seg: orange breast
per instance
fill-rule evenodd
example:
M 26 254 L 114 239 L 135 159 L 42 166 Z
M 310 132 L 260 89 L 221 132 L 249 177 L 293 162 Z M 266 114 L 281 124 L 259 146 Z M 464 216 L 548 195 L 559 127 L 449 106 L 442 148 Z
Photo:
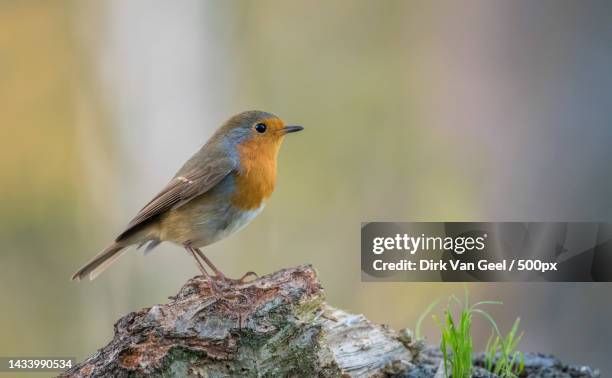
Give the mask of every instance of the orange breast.
M 264 200 L 271 196 L 275 186 L 276 172 L 276 161 L 281 140 L 255 139 L 246 142 L 239 146 L 238 149 L 241 165 L 241 170 L 235 176 L 236 191 L 232 198 L 232 204 L 237 207 L 244 210 L 251 210 L 259 208 Z

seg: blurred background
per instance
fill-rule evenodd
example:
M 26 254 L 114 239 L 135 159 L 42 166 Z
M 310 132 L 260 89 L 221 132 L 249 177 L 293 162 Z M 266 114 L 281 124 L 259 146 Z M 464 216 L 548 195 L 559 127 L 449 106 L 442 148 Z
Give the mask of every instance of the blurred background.
M 164 244 L 148 256 L 130 252 L 94 282 L 73 283 L 68 278 L 77 268 L 109 243 L 130 219 L 230 115 L 248 109 L 267 110 L 307 129 L 287 139 L 281 152 L 277 190 L 263 214 L 242 232 L 207 249 L 213 261 L 232 277 L 253 269 L 261 275 L 292 265 L 312 263 L 319 272 L 330 303 L 396 328 L 411 327 L 432 300 L 463 292 L 462 284 L 360 283 L 360 222 L 365 221 L 612 221 L 612 73 L 612 3 L 604 1 L 256 1 L 0 1 L 0 299 L 0 356 L 73 356 L 82 359 L 110 340 L 115 320 L 130 311 L 163 302 L 197 271 L 190 257 L 180 248 Z M 521 350 L 551 352 L 569 362 L 590 364 L 612 373 L 611 284 L 468 284 L 473 300 L 502 300 L 506 305 L 489 309 L 505 331 L 519 315 L 525 332 Z M 476 321 L 477 347 L 481 348 L 489 333 L 486 321 Z M 423 330 L 432 344 L 439 341 L 434 323 L 426 320 Z

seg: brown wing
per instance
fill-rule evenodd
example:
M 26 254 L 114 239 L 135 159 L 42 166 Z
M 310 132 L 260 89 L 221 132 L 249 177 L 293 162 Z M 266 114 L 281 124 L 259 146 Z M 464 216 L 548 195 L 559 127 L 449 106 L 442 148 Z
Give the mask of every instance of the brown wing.
M 184 173 L 182 169 L 173 180 L 152 200 L 144 207 L 128 225 L 126 229 L 117 237 L 116 241 L 120 241 L 141 225 L 168 210 L 181 206 L 196 197 L 207 192 L 217 184 L 232 171 L 233 167 L 230 160 L 223 159 L 212 164 L 192 167 Z

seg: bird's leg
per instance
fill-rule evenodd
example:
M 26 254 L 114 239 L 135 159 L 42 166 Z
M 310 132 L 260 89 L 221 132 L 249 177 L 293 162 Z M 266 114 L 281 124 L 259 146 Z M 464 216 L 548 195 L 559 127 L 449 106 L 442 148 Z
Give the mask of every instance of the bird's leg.
M 195 251 L 199 256 L 215 273 L 215 277 L 223 281 L 241 284 L 244 283 L 247 278 L 251 276 L 258 277 L 256 273 L 250 271 L 245 274 L 239 279 L 232 279 L 228 278 L 213 264 L 211 260 L 207 258 L 201 250 L 197 248 L 194 248 Z
M 244 277 L 240 280 L 227 279 L 223 273 L 215 267 L 209 259 L 203 254 L 200 249 L 189 246 L 184 246 L 192 255 L 196 260 L 199 267 L 208 280 L 211 286 L 211 289 L 215 295 L 219 298 L 226 300 L 232 298 L 236 298 L 240 297 L 244 298 L 245 302 L 249 303 L 250 300 L 248 296 L 240 292 L 241 291 L 234 290 L 231 292 L 223 292 L 217 285 L 213 278 L 208 273 L 197 256 L 199 255 L 212 269 L 216 275 L 215 277 L 220 279 L 224 282 L 230 282 L 232 283 L 238 281 L 241 283 Z M 245 277 L 249 275 L 247 274 Z
M 216 284 L 213 279 L 207 271 L 202 263 L 198 258 L 196 254 L 197 249 L 194 248 L 186 244 L 185 246 L 184 244 L 185 249 L 191 254 L 196 261 L 198 267 L 204 276 L 208 281 L 211 288 L 211 291 L 217 296 L 221 296 L 222 294 L 221 290 L 220 290 Z
M 203 275 L 207 278 L 211 278 L 209 274 L 200 260 L 199 260 L 194 251 L 194 250 L 195 249 L 188 245 L 184 245 L 185 249 L 190 253 L 195 260 L 199 269 Z
M 215 274 L 216 277 L 222 280 L 226 280 L 226 278 L 224 274 L 213 264 L 211 260 L 206 257 L 200 249 L 196 248 L 194 248 L 194 250 L 205 263 L 212 269 Z

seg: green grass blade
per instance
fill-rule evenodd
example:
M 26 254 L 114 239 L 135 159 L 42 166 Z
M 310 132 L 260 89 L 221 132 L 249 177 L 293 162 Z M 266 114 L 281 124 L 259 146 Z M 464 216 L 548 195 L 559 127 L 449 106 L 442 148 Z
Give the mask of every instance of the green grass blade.
M 428 306 L 418 319 L 415 328 L 415 334 L 416 340 L 420 340 L 421 339 L 421 335 L 420 331 L 421 329 L 421 325 L 423 321 L 435 307 L 436 307 L 440 300 L 438 299 L 437 299 Z
M 497 335 L 501 336 L 500 330 L 499 329 L 496 323 L 489 313 L 488 315 L 488 313 L 486 311 L 479 309 L 473 309 L 472 312 L 475 313 L 479 314 L 486 318 L 490 323 L 495 331 Z
M 499 301 L 481 301 L 472 305 L 471 308 L 475 308 L 480 306 L 489 304 L 492 305 L 503 305 L 503 302 Z

